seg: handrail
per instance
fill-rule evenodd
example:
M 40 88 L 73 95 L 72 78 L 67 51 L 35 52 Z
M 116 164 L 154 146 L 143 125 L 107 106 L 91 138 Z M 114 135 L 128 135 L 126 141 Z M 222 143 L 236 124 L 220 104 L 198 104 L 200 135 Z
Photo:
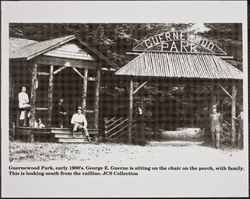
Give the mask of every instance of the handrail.
M 112 134 L 109 136 L 108 137 L 110 138 L 117 134 L 121 132 L 125 129 L 128 128 L 128 125 L 126 125 L 120 129 L 116 132 Z
M 128 121 L 128 118 L 126 119 L 117 125 L 106 132 L 106 134 L 107 134 L 112 131 L 125 122 Z
M 122 117 L 120 118 L 119 118 L 112 123 L 110 125 L 106 126 L 106 129 L 110 128 L 111 126 L 120 121 L 124 118 Z
M 116 117 L 111 118 L 110 120 L 106 121 L 106 124 L 114 120 Z

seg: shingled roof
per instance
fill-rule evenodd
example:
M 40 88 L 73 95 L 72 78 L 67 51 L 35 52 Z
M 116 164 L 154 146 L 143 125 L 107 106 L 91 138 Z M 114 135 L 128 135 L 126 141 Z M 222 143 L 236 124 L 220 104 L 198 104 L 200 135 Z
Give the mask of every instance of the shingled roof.
M 83 42 L 78 39 L 73 35 L 69 35 L 69 36 L 62 37 L 39 42 L 37 41 L 25 39 L 17 38 L 10 38 L 9 47 L 10 45 L 9 52 L 9 58 L 12 59 L 25 58 L 23 59 L 29 60 L 34 58 L 49 51 L 58 47 L 68 42 L 73 40 L 77 40 L 81 46 L 82 45 L 85 48 L 92 54 L 93 54 L 100 59 L 109 64 L 109 65 L 115 68 L 118 67 L 107 58 L 105 56 L 95 49 L 91 48 L 87 43 Z
M 160 52 L 152 52 L 148 53 L 145 52 L 138 56 L 116 72 L 116 75 L 132 76 L 143 77 L 158 77 L 181 78 L 189 78 L 212 79 L 243 79 L 243 72 L 233 66 L 220 58 L 214 55 L 204 54 L 164 53 Z

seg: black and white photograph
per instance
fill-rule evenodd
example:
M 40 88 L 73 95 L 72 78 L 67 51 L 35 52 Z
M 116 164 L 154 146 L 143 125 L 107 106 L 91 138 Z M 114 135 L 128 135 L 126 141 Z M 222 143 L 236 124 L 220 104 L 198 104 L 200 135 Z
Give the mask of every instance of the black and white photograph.
M 60 5 L 55 13 L 60 15 L 59 20 L 38 20 L 30 18 L 33 12 L 27 14 L 29 20 L 11 20 L 11 13 L 3 13 L 6 21 L 2 26 L 2 52 L 1 88 L 2 168 L 2 183 L 7 182 L 1 188 L 6 197 L 153 197 L 247 197 L 249 193 L 248 182 L 248 119 L 247 54 L 246 13 L 241 14 L 236 20 L 209 20 L 208 16 L 186 19 L 176 16 L 176 20 L 168 20 L 160 15 L 159 20 L 123 20 L 111 19 L 106 16 L 104 21 L 100 19 L 110 8 L 110 15 L 114 17 L 119 16 L 114 10 L 122 10 L 122 4 L 111 2 L 63 2 L 53 2 Z M 151 2 L 127 2 L 129 9 L 125 5 L 128 15 L 131 7 L 146 17 L 152 3 L 153 12 L 156 16 L 166 8 L 173 6 L 170 2 L 159 2 L 155 5 Z M 5 10 L 21 10 L 14 3 L 5 4 Z M 79 4 L 77 21 L 74 17 L 74 10 L 66 6 Z M 230 10 L 230 2 L 220 2 L 223 9 Z M 38 9 L 36 2 L 25 5 L 20 4 L 20 8 L 27 8 L 31 5 Z M 96 12 L 97 18 L 93 20 L 94 13 L 87 15 L 96 7 L 101 12 Z M 41 6 L 41 11 L 48 6 L 50 14 L 52 4 L 47 2 L 46 6 Z M 240 9 L 247 5 L 243 1 L 238 4 Z M 66 10 L 65 17 L 61 15 L 60 7 Z M 195 2 L 184 2 L 191 7 Z M 197 7 L 205 8 L 201 1 Z M 209 7 L 213 7 L 216 2 L 211 2 Z M 182 9 L 175 13 L 181 15 Z M 84 21 L 79 15 L 87 17 Z M 182 2 L 176 2 L 178 8 Z M 89 11 L 81 13 L 80 9 Z

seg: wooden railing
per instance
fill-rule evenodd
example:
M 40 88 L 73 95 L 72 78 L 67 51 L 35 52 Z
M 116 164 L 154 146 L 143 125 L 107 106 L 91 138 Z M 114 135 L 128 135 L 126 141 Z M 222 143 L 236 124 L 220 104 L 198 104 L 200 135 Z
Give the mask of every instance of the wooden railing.
M 118 138 L 123 137 L 121 136 L 126 136 L 128 133 L 128 118 L 124 117 L 114 117 L 110 119 L 105 121 L 105 136 L 107 140 Z
M 229 122 L 225 120 L 224 120 L 222 124 L 222 128 L 221 139 L 223 141 L 230 141 L 231 139 L 232 124 Z M 236 122 L 236 126 L 238 126 L 237 120 Z

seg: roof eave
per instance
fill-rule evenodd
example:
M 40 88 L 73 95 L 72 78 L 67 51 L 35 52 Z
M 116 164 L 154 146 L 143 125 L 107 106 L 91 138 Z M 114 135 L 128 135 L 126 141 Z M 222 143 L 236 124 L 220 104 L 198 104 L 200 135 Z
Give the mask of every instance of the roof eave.
M 58 42 L 58 43 L 47 48 L 40 51 L 34 53 L 26 58 L 27 61 L 36 57 L 55 48 L 59 46 L 75 39 L 76 39 L 75 35 L 71 35 L 70 37 L 60 42 Z

